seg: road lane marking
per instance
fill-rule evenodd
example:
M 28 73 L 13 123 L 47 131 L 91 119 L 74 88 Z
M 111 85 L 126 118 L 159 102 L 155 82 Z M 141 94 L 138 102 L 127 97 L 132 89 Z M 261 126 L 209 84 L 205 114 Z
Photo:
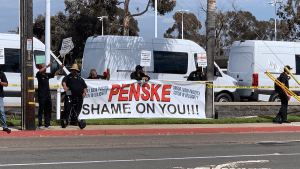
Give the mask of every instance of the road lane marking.
M 226 167 L 227 169 L 227 167 L 230 168 L 238 167 L 240 165 L 250 164 L 257 163 L 266 163 L 270 161 L 268 160 L 251 160 L 247 161 L 240 161 L 228 163 L 218 165 L 212 169 L 222 169 Z M 194 168 L 197 169 L 199 168 Z
M 158 161 L 177 160 L 181 160 L 200 159 L 206 159 L 225 158 L 231 158 L 250 157 L 257 157 L 276 156 L 296 156 L 300 155 L 300 153 L 279 154 L 278 154 L 277 153 L 275 154 L 266 154 L 248 155 L 238 155 L 220 156 L 214 156 L 196 157 L 188 157 L 170 158 L 166 158 L 148 159 L 138 159 L 120 160 L 111 160 L 93 161 L 87 161 L 69 162 L 58 162 L 40 163 L 32 163 L 14 164 L 0 164 L 0 167 L 19 166 L 29 166 L 48 165 L 53 165 L 72 164 L 80 164 L 99 163 L 105 163 L 124 162 L 132 162 L 151 161 Z

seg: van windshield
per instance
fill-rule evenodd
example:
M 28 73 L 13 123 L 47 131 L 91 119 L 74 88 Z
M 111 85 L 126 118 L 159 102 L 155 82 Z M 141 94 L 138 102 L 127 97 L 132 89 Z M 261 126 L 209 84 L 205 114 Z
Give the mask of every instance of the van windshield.
M 154 73 L 162 73 L 181 74 L 185 74 L 187 73 L 188 63 L 188 53 L 174 52 L 156 51 L 154 51 Z
M 21 71 L 21 64 L 20 49 L 13 49 L 5 48 L 4 50 L 5 64 L 3 65 L 1 65 L 1 71 L 6 72 L 11 72 L 20 73 Z

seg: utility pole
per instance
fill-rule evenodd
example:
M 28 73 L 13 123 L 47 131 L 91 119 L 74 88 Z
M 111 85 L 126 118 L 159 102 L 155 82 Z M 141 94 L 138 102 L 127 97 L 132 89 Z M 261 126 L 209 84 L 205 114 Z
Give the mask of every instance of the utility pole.
M 33 65 L 33 0 L 20 0 L 20 38 L 21 56 L 22 60 L 21 85 L 21 101 L 22 105 L 21 109 L 22 115 L 22 130 L 35 130 L 35 115 L 34 88 Z
M 207 50 L 206 48 L 207 62 L 207 69 L 206 75 L 209 82 L 213 83 L 214 77 L 214 56 L 215 36 L 215 25 L 216 5 L 216 0 L 207 0 L 207 15 L 206 32 Z M 213 118 L 214 116 L 214 98 L 213 87 L 210 86 L 212 85 L 207 85 L 206 91 L 205 100 L 206 104 L 205 105 L 205 109 L 206 117 L 209 118 Z

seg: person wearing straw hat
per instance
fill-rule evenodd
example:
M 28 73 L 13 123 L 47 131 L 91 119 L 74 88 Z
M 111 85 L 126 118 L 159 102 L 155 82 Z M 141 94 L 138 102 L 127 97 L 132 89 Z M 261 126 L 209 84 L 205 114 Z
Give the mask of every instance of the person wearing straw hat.
M 78 116 L 80 112 L 83 104 L 83 99 L 85 98 L 87 91 L 87 86 L 83 78 L 78 75 L 78 74 L 80 71 L 77 64 L 73 64 L 71 68 L 69 70 L 71 73 L 63 78 L 62 83 L 62 85 L 64 89 L 66 92 L 69 90 L 71 91 L 72 95 L 71 94 L 72 100 L 75 99 L 78 101 L 78 104 L 76 104 L 75 110 Z M 70 116 L 71 104 L 66 98 L 65 100 L 65 107 L 64 105 L 65 110 L 63 116 L 62 114 L 62 119 L 66 120 L 67 123 L 71 120 L 70 126 L 71 125 L 78 125 L 78 117 L 75 115 L 71 115 L 71 119 L 70 120 L 69 118 Z
M 277 93 L 278 91 L 281 102 L 281 107 L 278 114 L 276 116 L 273 121 L 275 123 L 280 123 L 278 124 L 285 123 L 292 123 L 289 121 L 287 121 L 287 115 L 288 101 L 290 100 L 291 96 L 285 91 L 280 87 L 278 88 L 274 87 Z M 288 74 L 289 74 L 284 68 L 284 72 L 280 74 L 278 80 L 282 83 L 288 88 L 289 88 L 289 84 L 288 80 L 289 80 Z M 291 70 L 290 66 L 288 65 L 286 65 L 287 69 Z
M 62 66 L 55 72 L 50 73 L 46 73 L 46 69 L 51 66 L 52 63 L 50 63 L 46 66 L 43 66 L 41 63 L 39 66 L 39 70 L 36 74 L 36 77 L 38 81 L 38 98 L 39 106 L 38 117 L 39 125 L 38 129 L 43 130 L 44 128 L 42 122 L 42 117 L 44 113 L 44 115 L 45 123 L 44 121 L 45 128 L 50 129 L 51 129 L 50 125 L 52 106 L 51 97 L 49 84 L 49 80 L 50 78 L 54 78 L 54 76 L 58 75 L 64 65 L 60 65 Z

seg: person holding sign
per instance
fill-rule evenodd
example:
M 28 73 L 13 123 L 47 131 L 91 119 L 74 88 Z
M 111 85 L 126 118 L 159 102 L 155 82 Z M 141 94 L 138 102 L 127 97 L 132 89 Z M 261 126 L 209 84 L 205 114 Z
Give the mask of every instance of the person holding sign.
M 150 80 L 150 77 L 144 74 L 143 71 L 143 67 L 139 65 L 137 65 L 135 69 L 136 69 L 136 71 L 131 73 L 131 79 L 139 80 L 143 80 L 146 81 Z
M 77 115 L 71 114 L 71 120 L 70 125 L 78 125 L 78 116 L 80 113 L 83 103 L 83 99 L 85 98 L 87 91 L 87 86 L 83 78 L 77 75 L 80 70 L 79 71 L 77 64 L 73 64 L 71 68 L 69 70 L 71 73 L 63 78 L 62 83 L 62 85 L 65 91 L 66 91 L 66 96 L 69 89 L 71 92 L 71 96 L 70 94 L 71 100 L 76 100 L 77 102 L 75 109 Z M 65 110 L 63 116 L 62 114 L 62 119 L 66 121 L 66 123 L 68 123 L 70 119 L 69 120 L 72 103 L 69 102 L 68 99 L 65 99 L 65 104 L 64 108 Z M 61 127 L 65 128 L 67 124 L 64 126 Z
M 104 73 L 104 76 L 100 75 L 97 75 L 97 73 L 95 69 L 91 69 L 90 72 L 90 76 L 86 79 L 104 79 L 109 80 L 110 78 L 110 70 L 111 69 L 107 68 L 107 72 L 103 72 L 107 74 L 105 75 Z
M 36 75 L 38 82 L 38 98 L 39 106 L 38 117 L 39 125 L 38 129 L 44 129 L 43 125 L 42 124 L 42 116 L 44 113 L 45 123 L 45 128 L 46 128 L 50 129 L 50 125 L 52 106 L 51 97 L 49 84 L 49 80 L 50 78 L 54 78 L 54 76 L 58 75 L 64 65 L 63 65 L 55 72 L 50 73 L 46 73 L 46 69 L 51 66 L 52 62 L 47 65 L 48 66 L 43 67 L 41 63 L 39 66 L 39 70 Z
M 279 93 L 280 101 L 281 99 L 281 107 L 278 114 L 276 116 L 273 121 L 275 123 L 280 123 L 278 124 L 285 123 L 292 123 L 289 121 L 287 121 L 287 115 L 288 101 L 289 101 L 291 97 L 286 91 L 282 90 L 282 88 L 280 87 L 276 87 L 275 85 L 275 91 Z M 289 88 L 289 84 L 288 79 L 289 81 L 288 73 L 284 68 L 284 72 L 280 74 L 278 80 L 282 83 L 288 88 Z M 289 67 L 288 65 L 284 67 L 286 67 L 290 70 L 291 70 L 290 65 Z
M 187 81 L 202 81 L 206 80 L 206 77 L 203 71 L 202 72 L 202 67 L 198 66 L 198 63 L 196 66 L 197 70 L 190 73 L 189 77 L 188 77 Z

